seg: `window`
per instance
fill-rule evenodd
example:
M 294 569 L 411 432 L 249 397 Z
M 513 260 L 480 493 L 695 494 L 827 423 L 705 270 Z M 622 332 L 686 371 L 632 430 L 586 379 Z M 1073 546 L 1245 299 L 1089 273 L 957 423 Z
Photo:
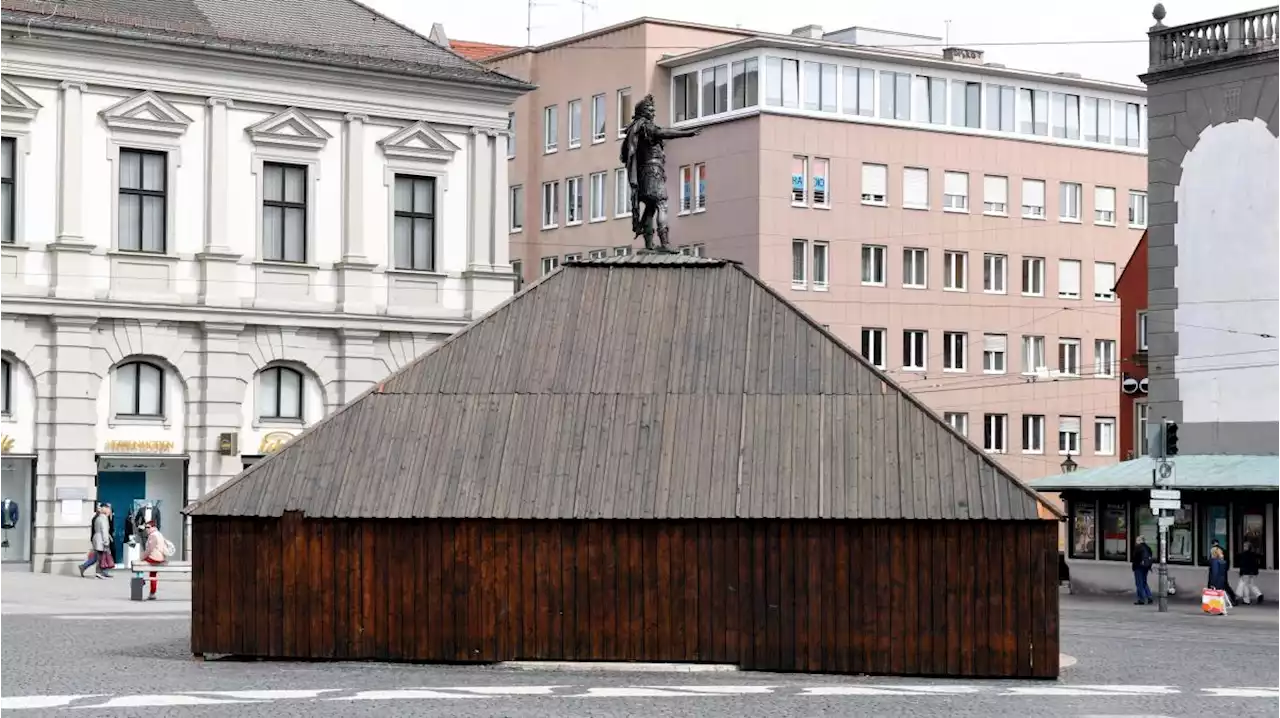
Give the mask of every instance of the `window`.
M 679 251 L 681 255 L 693 257 L 701 257 L 705 256 L 704 249 L 706 248 L 701 244 L 694 244 L 680 247 Z
M 694 212 L 705 211 L 707 202 L 706 185 L 707 168 L 704 163 L 694 164 L 694 181 L 695 199 Z
M 862 245 L 861 255 L 862 284 L 867 285 L 884 286 L 886 282 L 887 262 L 887 248 L 879 245 Z
M 1008 188 L 1008 177 L 994 176 L 984 176 L 984 215 L 1007 216 Z
M 396 268 L 432 271 L 435 267 L 435 224 L 434 220 L 435 182 L 433 178 L 397 175 L 395 179 L 394 226 L 395 262 Z
M 1115 132 L 1115 144 L 1130 147 L 1139 147 L 1141 138 L 1140 105 L 1133 103 L 1117 103 L 1117 114 Z
M 981 83 L 955 80 L 952 83 L 952 125 L 962 127 L 981 128 Z
M 903 169 L 903 197 L 902 201 L 905 208 L 928 209 L 928 198 L 929 190 L 928 169 L 907 167 Z
M 619 137 L 623 137 L 627 127 L 633 117 L 633 109 L 631 99 L 631 90 L 630 87 L 617 90 L 617 128 Z
M 1029 296 L 1043 296 L 1045 279 L 1045 259 L 1040 257 L 1022 257 L 1022 294 Z
M 836 111 L 837 66 L 833 64 L 810 62 L 804 62 L 804 98 L 803 107 L 807 110 L 832 112 Z
M 291 368 L 278 366 L 265 369 L 258 374 L 258 396 L 259 418 L 266 420 L 303 420 L 303 379 L 301 373 Z
M 946 124 L 946 79 L 920 75 L 916 75 L 915 80 L 916 95 L 914 99 L 919 121 L 927 122 L 933 124 Z
M 910 288 L 927 288 L 927 250 L 920 248 L 906 248 L 903 252 L 903 286 Z
M 1099 377 L 1114 378 L 1117 372 L 1117 344 L 1115 340 L 1103 339 L 1095 339 L 1095 375 Z
M 603 141 L 606 136 L 606 99 L 604 94 L 597 94 L 592 97 L 591 114 L 592 140 L 595 142 Z
M 1052 93 L 1053 125 L 1053 137 L 1075 140 L 1080 139 L 1080 100 L 1079 95 L 1058 93 Z
M 957 212 L 968 212 L 968 173 L 946 172 L 944 176 L 944 211 Z
M 1059 454 L 1066 455 L 1078 455 L 1080 451 L 1080 418 L 1076 416 L 1060 416 L 1058 438 Z
M 583 178 L 579 176 L 567 179 L 566 184 L 566 225 L 573 225 L 580 224 L 583 220 L 584 199 Z
M 673 80 L 673 122 L 679 122 L 698 118 L 699 101 L 698 72 L 691 72 L 675 76 Z
M 124 364 L 116 368 L 114 387 L 114 402 L 116 416 L 141 417 L 163 417 L 164 373 L 162 369 L 151 363 L 138 361 Z
M 16 161 L 17 151 L 15 138 L 5 137 L 0 140 L 0 194 L 0 210 L 3 214 L 2 242 L 6 244 L 16 243 Z
M 773 106 L 780 106 L 790 108 L 798 108 L 799 96 L 799 61 L 774 57 L 766 57 L 766 104 Z
M 581 147 L 582 117 L 581 99 L 576 99 L 568 102 L 568 121 L 569 125 L 568 140 L 568 145 L 570 149 Z
M 927 332 L 923 330 L 906 330 L 903 334 L 903 369 L 924 371 L 927 367 Z
M 559 181 L 556 181 L 542 183 L 542 229 L 548 229 L 558 227 L 559 191 Z
M 731 109 L 736 110 L 758 105 L 758 88 L 759 82 L 757 58 L 749 58 L 744 60 L 733 62 L 731 66 Z
M 558 147 L 558 106 L 553 105 L 544 108 L 544 152 L 547 153 L 555 152 Z
M 1004 414 L 984 414 L 984 426 L 983 447 L 986 451 L 994 453 L 1005 453 L 1007 449 L 1008 417 Z
M 987 85 L 987 130 L 1011 132 L 1015 131 L 1015 88 L 1011 86 L 995 85 Z
M 911 119 L 910 92 L 911 75 L 907 73 L 898 73 L 886 71 L 880 71 L 880 117 L 886 119 L 893 119 L 906 121 Z
M 1045 415 L 1040 415 L 1029 414 L 1022 417 L 1022 452 L 1028 454 L 1042 454 L 1044 450 L 1045 430 Z
M 1023 335 L 1023 374 L 1035 374 L 1047 371 L 1045 336 Z
M 959 332 L 943 332 L 943 371 L 948 372 L 965 372 L 967 367 L 966 356 L 967 334 Z
M 862 166 L 862 191 L 861 195 L 862 203 L 883 206 L 887 204 L 887 166 L 879 164 L 864 164 Z
M 829 286 L 829 244 L 826 242 L 815 241 L 812 248 L 813 252 L 812 258 L 813 276 L 813 280 L 814 288 L 818 290 L 826 290 Z
M 856 115 L 870 117 L 874 112 L 874 70 L 846 66 L 842 68 L 843 78 L 843 105 L 842 110 L 844 114 Z
M 957 432 L 964 436 L 968 437 L 968 413 L 946 412 L 943 417 L 949 425 Z
M 264 162 L 263 171 L 263 226 L 264 258 L 268 260 L 302 263 L 307 260 L 307 238 L 306 223 L 307 201 L 306 183 L 307 167 Z
M 1083 100 L 1081 121 L 1083 138 L 1086 142 L 1096 142 L 1109 144 L 1111 140 L 1111 101 L 1086 96 Z
M 1116 191 L 1114 188 L 1102 187 L 1095 187 L 1095 224 L 1114 226 L 1115 222 L 1115 209 Z
M 508 128 L 507 155 L 508 159 L 512 159 L 516 156 L 517 142 L 515 112 L 508 112 Z
M 1116 419 L 1111 417 L 1098 417 L 1095 419 L 1094 454 L 1101 456 L 1113 456 L 1116 452 Z
M 1148 323 L 1146 310 L 1137 312 L 1138 338 L 1138 349 L 1141 351 L 1148 351 Z
M 829 160 L 824 158 L 813 158 L 813 202 L 814 206 L 825 207 L 830 207 L 830 199 L 828 191 Z
M 792 162 L 791 185 L 791 200 L 793 205 L 805 205 L 807 202 L 807 191 L 808 161 L 807 157 L 799 156 L 794 156 Z
M 1001 334 L 984 334 L 983 371 L 989 374 L 1005 374 L 1007 369 L 1007 335 Z
M 581 260 L 582 256 L 580 253 L 571 253 L 565 255 L 564 258 L 565 262 L 575 262 Z
M 524 208 L 524 195 L 522 186 L 517 185 L 510 188 L 509 205 L 510 219 L 509 223 L 510 231 L 515 232 L 522 231 L 523 226 Z
M 1030 180 L 1024 179 L 1022 185 L 1022 217 L 1029 219 L 1045 219 L 1045 183 L 1041 180 Z
M 160 152 L 122 149 L 119 154 L 118 242 L 120 250 L 159 253 L 166 253 L 167 154 Z M 6 224 L 12 224 L 12 213 L 5 217 Z M 11 183 L 6 190 L 13 191 Z
M 1060 221 L 1078 223 L 1081 219 L 1081 201 L 1082 189 L 1080 184 L 1076 183 L 1062 182 L 1060 186 L 1060 195 L 1059 199 L 1060 205 Z
M 515 291 L 518 292 L 522 289 L 525 282 L 525 279 L 523 271 L 523 264 L 521 260 L 511 260 L 512 272 L 516 276 L 515 285 Z
M 944 252 L 944 290 L 953 291 L 967 291 L 968 257 L 967 252 L 948 251 Z
M 687 165 L 679 168 L 680 176 L 680 197 L 679 214 L 687 214 L 692 210 L 694 198 L 692 189 L 693 177 L 693 169 L 691 165 Z
M 556 270 L 559 267 L 560 261 L 557 256 L 553 256 L 549 257 L 545 257 L 541 259 L 541 272 L 542 276 L 545 276 Z
M 1080 340 L 1072 338 L 1061 338 L 1058 343 L 1058 372 L 1064 376 L 1078 376 L 1080 372 Z
M 632 195 L 632 191 L 629 184 L 626 167 L 615 169 L 615 217 L 625 217 L 631 215 Z
M 1059 298 L 1079 299 L 1081 295 L 1081 262 L 1078 260 L 1060 259 L 1058 276 L 1059 288 L 1058 294 Z
M 1128 218 L 1129 226 L 1133 228 L 1142 228 L 1147 226 L 1147 195 L 1145 192 L 1129 191 L 1129 203 Z
M 7 416 L 11 414 L 12 410 L 11 396 L 12 384 L 12 365 L 6 358 L 0 361 L 0 382 L 2 382 L 2 395 L 0 395 L 0 413 Z
M 1094 295 L 1096 300 L 1110 302 L 1115 301 L 1116 297 L 1114 290 L 1116 282 L 1116 263 L 1102 262 L 1094 262 Z
M 1071 522 L 1070 527 L 1070 545 L 1069 550 L 1071 558 L 1096 559 L 1096 501 L 1070 501 Z
M 880 369 L 885 369 L 887 365 L 886 356 L 887 330 L 883 328 L 870 328 L 864 327 L 861 332 L 861 353 L 872 365 Z
M 588 252 L 588 257 L 593 260 L 606 258 L 608 255 L 608 251 L 604 249 L 598 249 L 596 250 L 592 250 Z
M 706 68 L 701 71 L 702 92 L 701 117 L 726 112 L 729 106 L 728 65 L 719 65 L 712 67 Z
M 1150 453 L 1148 441 L 1147 427 L 1148 421 L 1148 404 L 1145 402 L 1134 402 L 1134 428 L 1135 434 L 1134 439 L 1134 446 L 1138 448 L 1138 456 L 1146 456 Z
M 1027 89 L 1019 89 L 1018 94 L 1018 104 L 1017 113 L 1020 133 L 1044 136 L 1048 136 L 1049 99 L 1047 91 Z
M 1002 254 L 984 254 L 984 281 L 983 288 L 985 293 L 1002 294 L 1007 293 L 1007 256 Z
M 623 257 L 631 255 L 631 248 L 628 246 L 624 246 L 620 247 L 614 247 L 614 256 L 618 256 Z
M 603 221 L 606 217 L 606 174 L 603 172 L 598 172 L 590 175 L 590 221 Z
M 807 260 L 807 243 L 805 240 L 795 239 L 792 243 L 792 261 L 793 269 L 792 284 L 793 288 L 802 289 L 807 285 L 807 275 L 808 271 Z

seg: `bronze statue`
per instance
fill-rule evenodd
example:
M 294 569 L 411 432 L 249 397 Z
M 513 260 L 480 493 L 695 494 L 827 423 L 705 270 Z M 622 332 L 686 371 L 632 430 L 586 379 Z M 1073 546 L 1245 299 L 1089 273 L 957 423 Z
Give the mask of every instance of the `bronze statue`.
M 631 213 L 632 227 L 635 238 L 643 235 L 646 249 L 654 251 L 653 237 L 656 229 L 660 246 L 657 251 L 670 252 L 668 223 L 664 140 L 696 136 L 699 130 L 682 130 L 664 129 L 656 124 L 653 95 L 647 95 L 636 104 L 632 121 L 627 128 L 621 151 L 621 161 L 626 170 L 631 193 Z M 641 203 L 645 207 L 640 211 Z

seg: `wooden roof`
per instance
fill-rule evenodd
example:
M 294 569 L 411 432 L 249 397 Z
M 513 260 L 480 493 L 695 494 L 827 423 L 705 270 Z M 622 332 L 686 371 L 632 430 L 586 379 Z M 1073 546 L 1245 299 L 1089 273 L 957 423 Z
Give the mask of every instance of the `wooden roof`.
M 723 518 L 1038 519 L 1041 506 L 1060 514 L 950 426 L 763 283 L 732 262 L 675 255 L 640 255 L 571 262 L 531 286 L 187 509 L 191 515 L 276 516 L 295 509 L 310 517 L 393 518 L 662 519 Z

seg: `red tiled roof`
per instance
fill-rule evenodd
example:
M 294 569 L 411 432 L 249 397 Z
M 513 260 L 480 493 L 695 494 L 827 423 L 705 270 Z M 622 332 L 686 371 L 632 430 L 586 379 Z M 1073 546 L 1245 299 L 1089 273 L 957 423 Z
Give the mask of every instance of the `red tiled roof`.
M 478 62 L 490 57 L 515 49 L 517 46 L 509 46 L 486 43 L 455 40 L 450 39 L 449 44 L 451 50 L 469 60 Z

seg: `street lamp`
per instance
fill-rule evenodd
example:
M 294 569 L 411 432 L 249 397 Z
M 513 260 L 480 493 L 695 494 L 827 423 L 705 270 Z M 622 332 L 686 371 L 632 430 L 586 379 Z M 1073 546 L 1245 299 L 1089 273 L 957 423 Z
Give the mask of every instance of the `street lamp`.
M 1078 468 L 1078 464 L 1073 460 L 1070 454 L 1068 454 L 1066 459 L 1059 465 L 1063 473 L 1072 473 Z

